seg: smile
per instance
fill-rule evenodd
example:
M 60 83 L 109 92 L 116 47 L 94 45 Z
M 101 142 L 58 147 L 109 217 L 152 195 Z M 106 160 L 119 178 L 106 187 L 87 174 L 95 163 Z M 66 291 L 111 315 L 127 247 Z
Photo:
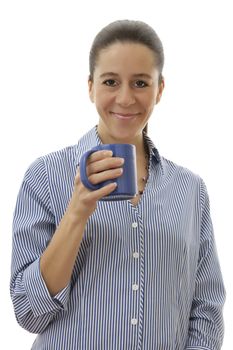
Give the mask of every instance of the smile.
M 117 118 L 123 120 L 130 120 L 135 118 L 140 114 L 138 113 L 133 114 L 127 113 L 128 114 L 119 113 L 111 112 L 112 115 Z

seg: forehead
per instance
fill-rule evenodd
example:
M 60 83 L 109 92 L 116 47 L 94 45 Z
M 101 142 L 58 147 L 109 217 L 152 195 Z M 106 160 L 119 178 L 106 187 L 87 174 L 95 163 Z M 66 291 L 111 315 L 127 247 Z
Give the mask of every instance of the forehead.
M 118 42 L 108 46 L 108 47 L 103 49 L 99 52 L 98 59 L 96 63 L 96 72 L 101 74 L 105 71 L 115 72 L 120 74 L 122 72 L 130 74 L 139 74 L 143 72 L 150 74 L 152 74 L 152 71 L 156 70 L 155 56 L 152 50 L 146 46 L 142 44 L 128 42 L 122 43 Z

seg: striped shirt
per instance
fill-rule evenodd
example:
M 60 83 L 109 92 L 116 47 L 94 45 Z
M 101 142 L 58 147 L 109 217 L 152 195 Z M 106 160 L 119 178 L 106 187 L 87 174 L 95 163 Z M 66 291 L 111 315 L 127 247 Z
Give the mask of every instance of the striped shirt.
M 13 223 L 13 237 L 11 295 L 17 320 L 21 326 L 31 332 L 38 334 L 31 349 L 44 350 L 177 350 L 190 349 L 217 350 L 221 348 L 224 330 L 222 314 L 222 310 L 225 299 L 225 291 L 217 254 L 206 185 L 200 176 L 181 166 L 161 156 L 150 138 L 144 134 L 150 152 L 149 175 L 144 192 L 136 206 L 132 205 L 130 200 L 106 202 L 98 201 L 96 209 L 87 222 L 69 284 L 55 296 L 51 297 L 40 271 L 39 260 L 63 216 L 72 194 L 77 166 L 83 153 L 101 143 L 96 125 L 80 139 L 78 144 L 41 157 L 31 164 L 25 174 L 17 199 Z

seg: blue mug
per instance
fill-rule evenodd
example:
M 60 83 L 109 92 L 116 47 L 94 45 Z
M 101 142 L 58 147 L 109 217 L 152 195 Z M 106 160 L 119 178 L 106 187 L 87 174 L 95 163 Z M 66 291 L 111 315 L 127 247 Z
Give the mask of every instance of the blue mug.
M 137 178 L 136 155 L 136 149 L 135 145 L 129 144 L 102 144 L 95 147 L 84 153 L 81 157 L 79 166 L 80 168 L 80 177 L 82 182 L 84 186 L 91 190 L 96 190 L 112 182 L 118 183 L 116 189 L 106 196 L 100 199 L 106 201 L 127 200 L 136 197 L 138 191 L 137 186 Z M 86 171 L 86 165 L 88 157 L 94 152 L 100 150 L 111 150 L 113 153 L 113 157 L 119 157 L 124 158 L 123 171 L 121 176 L 112 180 L 108 180 L 98 184 L 93 185 L 93 184 L 89 182 Z

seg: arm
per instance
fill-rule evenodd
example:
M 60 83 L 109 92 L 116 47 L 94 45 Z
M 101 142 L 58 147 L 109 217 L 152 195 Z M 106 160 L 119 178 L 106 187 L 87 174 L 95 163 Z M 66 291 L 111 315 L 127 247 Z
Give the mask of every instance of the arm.
M 66 309 L 70 292 L 70 281 L 74 265 L 87 220 L 95 209 L 97 200 L 113 191 L 115 187 L 111 184 L 105 186 L 98 190 L 90 192 L 82 185 L 78 170 L 74 183 L 74 188 L 70 202 L 60 223 L 56 229 L 54 216 L 50 204 L 50 193 L 44 161 L 40 158 L 28 170 L 23 181 L 18 197 L 14 214 L 13 229 L 12 273 L 10 290 L 16 316 L 20 325 L 31 332 L 40 333 L 44 330 L 58 312 Z M 112 165 L 118 164 L 116 159 L 109 157 L 109 153 L 95 152 L 92 156 L 92 162 L 88 169 L 91 180 L 95 183 L 101 182 L 109 178 L 120 176 L 114 169 L 100 173 L 100 163 L 104 170 Z M 98 165 L 98 174 L 95 169 Z
M 26 173 L 21 187 L 19 193 L 14 214 L 13 227 L 12 258 L 12 272 L 10 290 L 14 308 L 17 320 L 22 327 L 32 332 L 38 333 L 42 332 L 53 318 L 57 312 L 66 308 L 69 296 L 70 287 L 69 283 L 55 295 L 52 297 L 42 276 L 40 268 L 40 262 L 41 256 L 50 241 L 56 230 L 54 216 L 51 210 L 47 178 L 44 164 L 42 160 L 38 160 L 30 167 Z
M 186 347 L 187 350 L 219 350 L 221 347 L 223 339 L 224 329 L 222 311 L 225 299 L 225 291 L 216 249 L 212 221 L 210 215 L 209 197 L 204 183 L 202 180 L 201 191 L 201 196 L 202 208 L 201 221 L 200 244 L 199 257 L 197 269 L 194 294 L 190 316 L 189 327 L 189 332 Z

